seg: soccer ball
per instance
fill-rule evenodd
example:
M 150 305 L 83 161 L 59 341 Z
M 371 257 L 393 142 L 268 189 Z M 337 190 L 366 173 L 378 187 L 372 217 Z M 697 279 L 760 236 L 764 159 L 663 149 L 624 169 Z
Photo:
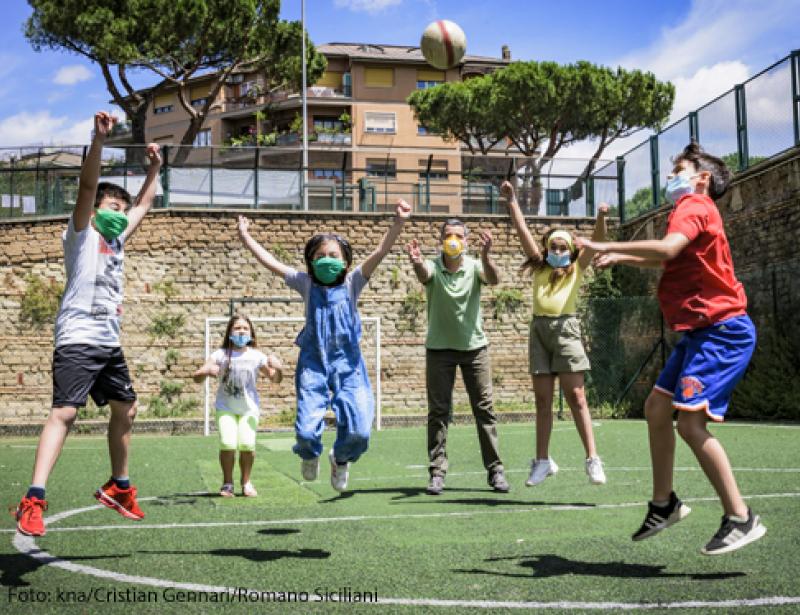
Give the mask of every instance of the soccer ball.
M 427 62 L 432 66 L 441 70 L 449 69 L 459 64 L 464 56 L 466 49 L 466 38 L 462 29 L 454 22 L 447 20 L 437 20 L 428 25 L 423 33 L 420 44 L 421 50 Z

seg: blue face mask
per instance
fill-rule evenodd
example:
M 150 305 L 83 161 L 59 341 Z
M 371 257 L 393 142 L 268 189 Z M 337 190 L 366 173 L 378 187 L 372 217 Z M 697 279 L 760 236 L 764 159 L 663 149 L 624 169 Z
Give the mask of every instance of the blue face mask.
M 229 338 L 232 343 L 237 347 L 242 348 L 248 345 L 251 340 L 251 336 L 247 334 L 231 334 Z
M 566 267 L 570 264 L 571 260 L 569 252 L 566 252 L 560 255 L 552 252 L 548 252 L 547 257 L 547 262 L 551 267 L 555 268 Z
M 690 178 L 693 177 L 679 172 L 668 179 L 666 185 L 666 198 L 673 203 L 676 203 L 681 197 L 694 192 L 694 190 L 690 182 Z

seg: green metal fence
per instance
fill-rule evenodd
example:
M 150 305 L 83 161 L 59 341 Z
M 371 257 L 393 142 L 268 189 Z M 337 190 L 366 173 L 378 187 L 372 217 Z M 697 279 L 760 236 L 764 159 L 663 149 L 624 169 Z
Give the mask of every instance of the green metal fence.
M 708 151 L 723 158 L 735 172 L 800 144 L 800 50 L 795 51 L 741 84 L 684 117 L 612 161 L 599 161 L 587 178 L 585 174 L 586 160 L 555 159 L 545 161 L 512 156 L 497 157 L 461 156 L 461 170 L 431 169 L 432 154 L 426 167 L 401 169 L 387 164 L 393 150 L 376 151 L 376 156 L 388 159 L 386 168 L 352 168 L 347 147 L 314 154 L 324 158 L 323 168 L 310 168 L 305 182 L 299 147 L 165 147 L 159 206 L 245 207 L 277 209 L 300 209 L 307 192 L 310 210 L 379 211 L 391 209 L 396 198 L 406 198 L 419 212 L 458 211 L 481 213 L 503 213 L 498 188 L 505 178 L 517 181 L 526 213 L 544 215 L 594 216 L 597 203 L 608 202 L 624 222 L 664 204 L 663 189 L 673 156 L 694 138 Z M 87 147 L 0 148 L 0 217 L 55 214 L 70 211 L 74 204 L 78 172 Z M 106 148 L 102 173 L 111 180 L 136 189 L 142 178 L 143 145 L 122 149 Z
M 800 50 L 796 50 L 746 81 L 675 122 L 648 140 L 629 150 L 618 158 L 619 180 L 616 198 L 606 201 L 618 206 L 623 221 L 634 218 L 664 204 L 663 186 L 672 167 L 671 159 L 692 140 L 696 140 L 709 152 L 722 158 L 734 172 L 743 170 L 765 159 L 779 154 L 800 144 Z

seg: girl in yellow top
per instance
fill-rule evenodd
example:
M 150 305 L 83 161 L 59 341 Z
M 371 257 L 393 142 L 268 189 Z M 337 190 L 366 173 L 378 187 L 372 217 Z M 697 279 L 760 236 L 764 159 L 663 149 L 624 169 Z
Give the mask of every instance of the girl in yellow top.
M 576 303 L 585 270 L 591 262 L 592 252 L 586 249 L 578 250 L 570 233 L 563 230 L 551 230 L 543 236 L 544 251 L 540 251 L 526 224 L 511 183 L 506 180 L 501 187 L 501 192 L 506 198 L 512 222 L 527 258 L 523 268 L 532 267 L 534 280 L 533 317 L 530 328 L 529 359 L 536 405 L 536 453 L 526 485 L 535 486 L 558 472 L 558 467 L 548 453 L 553 421 L 552 408 L 555 379 L 557 375 L 586 453 L 585 468 L 591 484 L 604 484 L 606 480 L 602 463 L 596 452 L 591 420 L 584 389 L 584 373 L 590 365 L 582 344 L 580 326 L 576 313 Z M 600 204 L 593 237 L 605 237 L 608 205 Z

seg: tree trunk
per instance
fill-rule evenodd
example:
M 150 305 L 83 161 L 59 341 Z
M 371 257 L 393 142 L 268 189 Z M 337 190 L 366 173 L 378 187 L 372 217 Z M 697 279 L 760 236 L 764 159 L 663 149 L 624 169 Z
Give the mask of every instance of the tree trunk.
M 180 166 L 184 164 L 193 148 L 194 141 L 204 122 L 205 116 L 203 115 L 191 119 L 189 126 L 181 139 L 180 146 L 172 159 L 171 164 L 174 166 Z

